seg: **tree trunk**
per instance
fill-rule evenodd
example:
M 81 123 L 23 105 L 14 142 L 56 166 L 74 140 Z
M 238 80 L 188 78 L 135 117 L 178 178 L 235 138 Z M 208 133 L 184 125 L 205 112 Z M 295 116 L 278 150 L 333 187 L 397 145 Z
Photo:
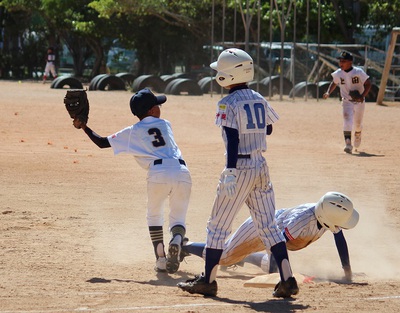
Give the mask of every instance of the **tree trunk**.
M 354 31 L 354 26 L 349 27 L 346 23 L 346 17 L 343 16 L 340 11 L 338 0 L 332 0 L 332 3 L 335 10 L 336 15 L 336 19 L 340 30 L 341 30 L 344 40 L 347 43 L 353 43 L 354 41 L 353 35 Z M 345 0 L 343 1 L 344 7 L 344 11 L 345 11 L 353 13 L 352 0 Z
M 92 78 L 100 74 L 102 74 L 107 73 L 107 69 L 105 61 L 105 57 L 104 48 L 101 43 L 100 40 L 96 40 L 95 38 L 91 38 L 89 39 L 88 40 L 88 44 L 91 48 L 93 52 L 95 57 L 94 64 L 93 64 L 90 76 Z

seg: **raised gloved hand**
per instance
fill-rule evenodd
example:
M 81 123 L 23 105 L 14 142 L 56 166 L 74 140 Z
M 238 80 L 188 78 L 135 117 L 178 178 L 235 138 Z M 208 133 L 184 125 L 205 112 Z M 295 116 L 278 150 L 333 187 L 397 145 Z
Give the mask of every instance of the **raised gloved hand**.
M 237 172 L 236 168 L 226 168 L 222 173 L 222 179 L 221 186 L 223 191 L 224 189 L 228 197 L 232 197 L 235 194 L 236 190 L 236 182 Z
M 74 121 L 73 122 L 74 127 L 79 129 L 82 128 L 82 125 L 86 125 L 89 117 L 89 102 L 87 97 L 86 90 L 82 89 L 71 89 L 67 91 L 64 100 L 65 107 L 68 112 L 70 116 Z

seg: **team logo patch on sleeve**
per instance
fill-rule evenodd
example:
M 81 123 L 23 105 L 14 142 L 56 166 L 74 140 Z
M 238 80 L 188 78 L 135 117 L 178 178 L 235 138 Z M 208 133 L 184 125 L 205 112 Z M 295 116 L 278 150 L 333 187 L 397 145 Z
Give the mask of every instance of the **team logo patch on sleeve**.
M 216 120 L 226 120 L 226 113 L 222 113 L 218 112 L 216 115 Z
M 226 116 L 226 111 L 227 105 L 225 104 L 218 104 L 218 110 L 216 116 L 216 121 L 226 120 L 227 114 Z
M 289 240 L 294 240 L 293 236 L 291 235 L 287 227 L 285 227 L 284 231 L 286 235 Z

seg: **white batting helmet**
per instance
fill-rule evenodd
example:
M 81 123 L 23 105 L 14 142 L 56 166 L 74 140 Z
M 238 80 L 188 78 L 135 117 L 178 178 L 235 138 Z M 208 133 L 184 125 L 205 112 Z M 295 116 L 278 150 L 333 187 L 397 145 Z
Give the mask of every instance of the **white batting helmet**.
M 251 82 L 254 78 L 254 69 L 253 60 L 249 54 L 244 51 L 240 49 L 234 48 L 230 48 L 223 51 L 219 56 L 217 61 L 210 64 L 210 67 L 218 72 L 216 78 L 217 83 L 221 86 L 225 87 L 236 84 Z
M 338 227 L 345 229 L 349 229 L 353 228 L 357 225 L 359 218 L 359 213 L 353 208 L 353 204 L 351 200 L 345 195 L 341 193 L 337 192 L 328 192 L 322 197 L 316 205 L 315 210 L 315 214 L 320 224 L 325 227 L 329 229 L 333 232 Z

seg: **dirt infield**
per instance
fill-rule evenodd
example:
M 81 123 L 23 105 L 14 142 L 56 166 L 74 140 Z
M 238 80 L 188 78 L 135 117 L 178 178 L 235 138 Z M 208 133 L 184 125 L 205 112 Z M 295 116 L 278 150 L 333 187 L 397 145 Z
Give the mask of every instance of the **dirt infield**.
M 194 256 L 188 257 L 175 275 L 155 274 L 153 251 L 145 222 L 146 190 L 146 174 L 129 155 L 114 156 L 111 149 L 102 150 L 96 147 L 81 130 L 76 130 L 63 105 L 64 89 L 50 89 L 50 84 L 0 81 L 1 168 L 0 209 L 0 313 L 10 312 L 155 312 L 285 312 L 400 312 L 400 251 L 397 239 L 400 233 L 400 139 L 400 105 L 377 106 L 373 103 L 367 103 L 361 152 L 350 155 L 343 152 L 341 107 L 337 99 L 304 101 L 274 98 L 269 101 L 281 117 L 268 141 L 269 149 L 265 155 L 268 160 L 278 208 L 316 201 L 327 191 L 334 190 L 347 194 L 360 212 L 360 221 L 356 228 L 345 232 L 355 278 L 352 284 L 341 282 L 342 271 L 332 235 L 328 233 L 306 249 L 289 254 L 294 271 L 314 277 L 312 282 L 300 284 L 300 292 L 295 298 L 286 300 L 272 298 L 272 289 L 243 287 L 244 282 L 264 273 L 250 264 L 228 272 L 218 271 L 219 290 L 217 299 L 183 293 L 175 284 L 203 271 L 203 260 Z M 212 204 L 218 178 L 224 164 L 224 152 L 219 129 L 214 126 L 215 104 L 221 96 L 170 96 L 162 109 L 162 117 L 171 121 L 177 142 L 192 173 L 193 187 L 187 223 L 187 235 L 193 241 L 204 241 L 206 223 Z M 88 91 L 91 108 L 89 124 L 100 135 L 108 135 L 138 121 L 130 113 L 128 103 L 132 93 L 126 91 Z M 235 228 L 249 215 L 244 207 L 235 221 Z

